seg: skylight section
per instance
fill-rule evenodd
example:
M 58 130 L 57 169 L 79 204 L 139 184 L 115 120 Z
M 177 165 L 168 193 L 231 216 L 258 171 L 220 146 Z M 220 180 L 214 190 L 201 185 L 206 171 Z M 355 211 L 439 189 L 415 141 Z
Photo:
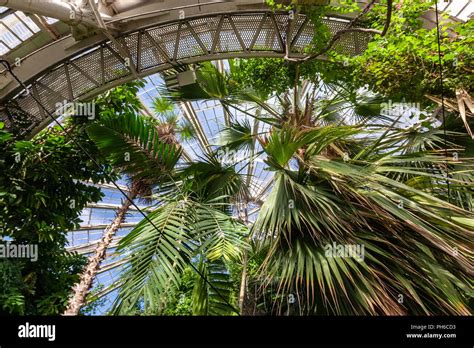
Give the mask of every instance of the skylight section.
M 49 24 L 53 24 L 58 22 L 59 20 L 55 18 L 47 17 L 43 17 L 45 18 L 47 23 Z
M 36 33 L 40 31 L 40 29 L 30 18 L 20 11 L 16 11 L 1 18 L 0 23 L 0 54 L 5 54 L 30 38 Z M 4 13 L 5 11 L 0 12 L 0 13 Z
M 469 20 L 474 14 L 474 3 L 470 0 L 453 0 L 445 1 L 447 0 L 442 0 L 438 2 L 438 9 L 464 21 Z

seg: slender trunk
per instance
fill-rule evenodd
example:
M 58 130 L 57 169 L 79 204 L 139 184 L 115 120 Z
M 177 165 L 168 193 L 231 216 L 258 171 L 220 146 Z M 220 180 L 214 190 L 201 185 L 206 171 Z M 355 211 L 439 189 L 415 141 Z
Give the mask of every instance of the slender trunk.
M 244 314 L 245 301 L 247 284 L 247 276 L 248 256 L 248 252 L 245 248 L 243 255 L 243 267 L 242 272 L 240 289 L 239 296 L 239 306 L 240 314 Z M 248 225 L 248 202 L 247 200 L 243 211 L 244 217 L 243 215 L 243 219 L 245 224 Z
M 245 250 L 243 254 L 243 268 L 242 272 L 240 288 L 239 297 L 239 306 L 240 314 L 245 314 L 243 313 L 244 309 L 244 306 L 246 293 L 247 279 L 247 250 Z
M 63 315 L 78 315 L 80 310 L 84 305 L 86 296 L 98 271 L 101 261 L 105 258 L 107 249 L 120 226 L 131 204 L 130 199 L 125 199 L 119 209 L 115 218 L 111 224 L 105 229 L 101 239 L 96 248 L 94 254 L 89 258 L 89 262 L 80 277 L 79 281 L 73 288 L 73 295 L 69 300 L 68 305 Z M 132 200 L 136 198 L 138 191 L 138 187 L 132 184 L 132 188 L 129 194 L 129 198 Z

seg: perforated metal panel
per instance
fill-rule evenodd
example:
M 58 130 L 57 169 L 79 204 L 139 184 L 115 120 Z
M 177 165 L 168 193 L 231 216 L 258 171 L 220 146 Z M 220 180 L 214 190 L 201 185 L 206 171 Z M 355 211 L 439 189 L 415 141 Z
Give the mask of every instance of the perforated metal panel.
M 100 42 L 97 46 L 59 63 L 45 71 L 42 77 L 27 82 L 32 85 L 30 94 L 24 97 L 11 96 L 0 113 L 0 117 L 10 129 L 28 135 L 33 129 L 38 130 L 48 124 L 47 115 L 32 98 L 32 93 L 39 98 L 49 112 L 56 112 L 55 105 L 59 102 L 88 99 L 118 83 L 124 82 L 168 69 L 179 64 L 185 64 L 234 57 L 251 57 L 255 56 L 282 57 L 286 56 L 298 58 L 304 57 L 306 48 L 317 35 L 310 21 L 303 14 L 291 19 L 287 13 L 276 13 L 265 11 L 257 12 L 240 12 L 229 14 L 217 14 L 194 18 L 189 18 L 175 22 L 163 24 L 122 35 L 114 42 Z M 366 47 L 370 34 L 357 32 L 345 34 L 333 48 L 344 53 L 353 55 L 361 53 Z M 332 34 L 348 26 L 348 20 L 328 18 L 323 21 L 328 25 Z

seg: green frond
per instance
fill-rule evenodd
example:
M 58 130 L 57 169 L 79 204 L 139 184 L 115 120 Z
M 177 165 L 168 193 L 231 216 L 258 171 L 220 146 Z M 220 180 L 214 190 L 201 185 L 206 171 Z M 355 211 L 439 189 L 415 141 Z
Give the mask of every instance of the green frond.
M 218 259 L 231 260 L 236 260 L 240 259 L 241 253 L 248 248 L 245 238 L 248 234 L 247 227 L 221 211 L 206 205 L 200 205 L 196 207 L 196 221 L 194 226 L 196 238 L 202 242 L 200 248 L 208 260 L 213 261 Z
M 181 272 L 190 261 L 193 254 L 193 248 L 190 227 L 186 222 L 192 221 L 192 214 L 191 203 L 183 199 L 165 203 L 148 215 L 148 219 L 143 220 L 125 237 L 120 242 L 118 250 L 130 259 L 121 275 L 121 287 L 117 298 L 114 304 L 114 313 L 125 313 L 142 300 L 145 308 L 149 307 L 154 308 L 158 295 L 163 293 L 173 284 L 178 284 Z
M 472 254 L 469 241 L 474 237 L 468 226 L 474 214 L 432 193 L 446 189 L 446 179 L 439 171 L 446 163 L 446 157 L 439 153 L 396 154 L 376 148 L 386 146 L 376 139 L 377 146 L 363 156 L 363 161 L 357 158 L 357 147 L 348 147 L 349 156 L 345 159 L 338 154 L 345 145 L 357 140 L 358 129 L 353 127 L 324 127 L 309 131 L 299 138 L 295 134 L 275 131 L 265 147 L 268 154 L 274 157 L 275 167 L 274 187 L 262 206 L 258 217 L 252 229 L 253 237 L 271 243 L 261 270 L 266 286 L 276 283 L 281 306 L 286 306 L 286 296 L 291 292 L 306 298 L 303 311 L 324 314 L 396 314 L 413 313 L 468 314 L 468 274 L 472 268 Z M 340 245 L 365 245 L 365 261 L 359 262 L 350 257 L 334 258 L 324 254 L 324 246 L 333 243 Z M 466 194 L 472 189 L 472 181 L 452 175 L 451 190 Z M 284 169 L 283 165 L 304 145 L 308 144 L 304 156 L 299 156 L 298 171 Z M 423 279 L 431 278 L 449 282 L 443 289 Z M 397 301 L 398 294 L 403 294 L 406 301 L 402 304 Z M 281 151 L 282 144 L 291 145 Z M 472 174 L 472 167 L 463 170 Z
M 232 295 L 233 285 L 228 271 L 224 262 L 220 260 L 208 261 L 201 256 L 198 267 L 198 269 L 204 276 L 207 282 L 203 278 L 199 277 L 196 282 L 192 296 L 192 309 L 194 315 L 235 315 L 234 306 L 235 308 L 235 301 Z
M 152 105 L 153 111 L 159 116 L 163 115 L 167 115 L 173 112 L 174 110 L 174 106 L 171 100 L 168 99 L 164 97 L 157 97 L 153 100 Z
M 236 121 L 232 123 L 229 127 L 225 128 L 219 135 L 216 145 L 220 146 L 225 147 L 231 150 L 244 149 L 249 149 L 253 144 L 255 137 L 255 135 L 251 133 L 253 132 L 252 127 L 249 121 L 246 119 L 241 122 Z
M 134 180 L 146 180 L 154 182 L 158 182 L 174 168 L 181 155 L 183 149 L 178 145 L 172 145 L 161 141 L 159 132 L 147 119 L 136 114 L 129 113 L 118 117 L 102 117 L 99 123 L 92 124 L 87 128 L 87 132 L 90 137 L 104 154 L 109 157 L 113 164 L 123 172 L 127 174 Z
M 182 120 L 178 125 L 178 130 L 180 137 L 182 141 L 187 141 L 191 140 L 197 136 L 196 130 L 194 126 L 188 121 L 186 120 Z
M 198 161 L 191 163 L 182 169 L 181 174 L 185 181 L 189 185 L 188 189 L 197 195 L 207 200 L 222 196 L 232 197 L 238 195 L 247 195 L 247 188 L 243 183 L 243 174 L 237 173 L 235 169 L 232 165 L 224 165 L 215 154 L 205 155 L 205 156 Z
M 165 200 L 158 208 L 148 215 L 148 219 L 143 220 L 125 237 L 121 240 L 118 250 L 129 261 L 121 275 L 121 288 L 113 309 L 117 313 L 127 313 L 132 307 L 142 303 L 145 309 L 149 308 L 152 312 L 159 305 L 156 301 L 164 295 L 169 288 L 178 284 L 183 270 L 197 257 L 204 257 L 209 263 L 217 265 L 209 268 L 208 280 L 215 283 L 217 289 L 223 291 L 223 296 L 228 296 L 227 288 L 220 284 L 221 277 L 228 278 L 228 274 L 221 274 L 220 260 L 238 260 L 242 251 L 247 247 L 244 239 L 248 232 L 245 226 L 219 210 L 222 204 L 213 202 L 207 203 L 202 203 L 186 196 L 179 196 Z M 206 302 L 206 310 L 210 312 L 221 310 L 222 305 L 215 290 L 211 288 L 207 288 L 208 284 L 202 284 L 205 288 L 207 299 L 211 302 Z M 206 282 L 199 278 L 196 282 Z

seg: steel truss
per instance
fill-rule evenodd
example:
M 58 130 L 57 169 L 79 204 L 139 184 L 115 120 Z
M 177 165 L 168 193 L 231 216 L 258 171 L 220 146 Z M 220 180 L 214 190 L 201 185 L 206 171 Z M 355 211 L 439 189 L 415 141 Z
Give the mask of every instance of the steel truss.
M 243 57 L 305 58 L 305 50 L 315 37 L 313 25 L 306 16 L 285 12 L 273 12 L 265 10 L 213 14 L 177 20 L 122 34 L 112 41 L 105 39 L 84 50 L 79 51 L 45 68 L 27 81 L 29 88 L 27 92 L 15 89 L 1 101 L 0 120 L 4 122 L 7 128 L 21 135 L 32 135 L 46 126 L 50 121 L 45 113 L 30 95 L 35 95 L 49 112 L 55 112 L 59 103 L 88 100 L 100 93 L 128 81 L 172 68 L 182 64 L 191 64 L 204 61 Z M 364 51 L 371 36 L 371 33 L 349 32 L 341 37 L 333 48 L 345 54 L 356 55 Z M 349 19 L 331 17 L 323 19 L 332 35 L 346 27 Z

